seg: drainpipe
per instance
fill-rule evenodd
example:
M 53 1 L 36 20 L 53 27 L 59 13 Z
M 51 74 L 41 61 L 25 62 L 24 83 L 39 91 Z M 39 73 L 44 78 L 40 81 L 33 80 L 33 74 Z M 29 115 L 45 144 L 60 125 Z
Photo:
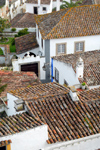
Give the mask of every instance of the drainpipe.
M 51 58 L 51 82 L 53 82 L 53 58 Z

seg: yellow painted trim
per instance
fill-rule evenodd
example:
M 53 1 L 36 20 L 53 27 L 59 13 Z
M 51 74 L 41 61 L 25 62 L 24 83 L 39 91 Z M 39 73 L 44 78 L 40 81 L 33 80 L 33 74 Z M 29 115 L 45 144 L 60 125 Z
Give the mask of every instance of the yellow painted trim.
M 7 145 L 7 150 L 11 150 L 11 145 L 9 145 L 11 144 Z

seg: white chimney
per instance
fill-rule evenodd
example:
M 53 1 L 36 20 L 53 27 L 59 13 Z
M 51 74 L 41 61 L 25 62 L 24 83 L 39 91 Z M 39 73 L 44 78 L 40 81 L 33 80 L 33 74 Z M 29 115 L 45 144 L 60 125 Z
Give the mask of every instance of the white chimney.
M 77 62 L 76 67 L 76 73 L 78 78 L 83 78 L 84 68 L 84 63 L 82 58 L 80 57 Z
M 69 86 L 70 90 L 70 92 L 69 93 L 73 101 L 79 101 L 79 99 L 77 95 L 77 91 L 75 87 L 76 86 Z
M 41 0 L 38 0 L 38 6 L 40 6 L 41 2 Z
M 60 0 L 57 0 L 57 11 L 61 10 L 60 9 Z
M 50 7 L 50 11 L 47 13 L 51 13 L 52 12 L 53 0 L 51 0 Z

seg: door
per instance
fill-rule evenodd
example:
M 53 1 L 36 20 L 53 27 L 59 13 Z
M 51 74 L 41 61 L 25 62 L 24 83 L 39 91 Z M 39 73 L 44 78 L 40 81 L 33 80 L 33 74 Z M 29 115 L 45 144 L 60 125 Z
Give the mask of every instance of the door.
M 6 146 L 2 146 L 4 147 L 0 147 L 0 150 L 6 150 Z
M 31 64 L 21 65 L 21 71 L 28 72 L 35 72 L 38 77 L 38 63 L 33 63 L 35 64 Z
M 38 14 L 38 10 L 37 7 L 33 7 L 34 11 L 34 14 Z

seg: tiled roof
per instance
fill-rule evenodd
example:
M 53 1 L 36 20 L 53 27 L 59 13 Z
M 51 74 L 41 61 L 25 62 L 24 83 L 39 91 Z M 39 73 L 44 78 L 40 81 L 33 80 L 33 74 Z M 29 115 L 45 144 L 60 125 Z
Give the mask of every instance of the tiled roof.
M 14 116 L 0 118 L 0 137 L 13 134 L 21 132 L 41 125 L 43 124 L 35 118 L 31 116 L 27 113 L 21 113 L 23 114 L 12 115 Z
M 67 141 L 81 138 L 95 134 L 100 133 L 100 123 L 99 125 L 100 117 L 100 100 L 93 102 L 92 100 L 90 104 L 89 104 L 85 102 L 81 101 L 76 102 L 72 101 L 71 96 L 70 98 L 69 94 L 62 94 L 53 97 L 49 97 L 38 99 L 35 101 L 26 101 L 26 106 L 30 114 L 38 118 L 44 123 L 48 125 L 48 132 L 49 140 L 47 141 L 48 143 L 49 144 L 62 141 Z
M 16 28 L 23 28 L 36 27 L 35 19 L 34 18 L 34 14 L 28 13 L 21 13 L 23 14 L 19 14 L 12 19 L 11 22 L 11 27 Z
M 87 82 L 88 85 L 100 85 L 100 50 L 93 50 L 95 51 L 91 51 L 79 53 L 64 55 L 57 56 L 53 57 L 53 59 L 69 64 L 71 64 L 75 72 L 76 72 L 76 64 L 80 56 L 83 59 L 84 63 L 84 70 L 83 81 Z
M 93 89 L 89 90 L 86 90 L 79 93 L 78 95 L 80 99 L 80 100 L 84 102 L 84 101 L 87 102 L 95 101 L 99 100 L 100 102 L 100 87 L 98 88 Z
M 2 147 L 10 144 L 11 143 L 13 142 L 10 140 L 6 140 L 4 141 L 0 141 L 0 147 Z
M 26 88 L 19 89 L 10 91 L 9 93 L 10 93 L 15 96 L 22 99 L 27 101 L 28 100 L 35 100 L 41 98 L 51 97 L 62 94 L 62 93 L 64 94 L 69 92 L 69 90 L 62 86 L 58 84 L 53 82 L 53 83 L 40 84 L 38 85 Z
M 27 0 L 26 3 L 29 3 L 38 4 L 38 0 Z M 50 4 L 51 0 L 41 0 L 41 4 Z M 55 1 L 57 0 L 52 0 Z M 59 0 L 61 1 L 63 0 Z
M 65 9 L 57 12 L 53 12 L 50 14 L 41 15 L 35 16 L 35 19 L 41 33 L 43 39 L 56 39 L 60 38 L 77 37 L 82 36 L 99 35 L 100 33 L 100 28 L 99 30 L 100 25 L 99 22 L 100 14 L 99 16 L 100 10 L 100 4 L 96 5 L 89 5 L 74 7 L 69 9 Z
M 4 90 L 0 95 L 0 97 L 6 97 L 7 92 L 11 90 L 12 88 L 13 90 L 18 88 L 31 86 L 34 85 L 41 83 L 39 79 L 37 77 L 35 73 L 29 72 L 21 72 L 5 71 L 0 71 L 0 87 L 4 85 L 6 85 L 8 86 L 4 88 Z
M 36 42 L 36 37 L 35 33 L 29 33 L 29 34 L 19 37 L 15 38 L 15 39 L 16 53 L 19 54 L 19 53 L 28 52 L 26 51 L 31 50 L 38 47 L 37 40 Z
M 94 4 L 94 0 L 84 0 L 81 2 L 83 3 L 79 5 L 90 5 Z M 74 0 L 75 2 L 79 0 Z

